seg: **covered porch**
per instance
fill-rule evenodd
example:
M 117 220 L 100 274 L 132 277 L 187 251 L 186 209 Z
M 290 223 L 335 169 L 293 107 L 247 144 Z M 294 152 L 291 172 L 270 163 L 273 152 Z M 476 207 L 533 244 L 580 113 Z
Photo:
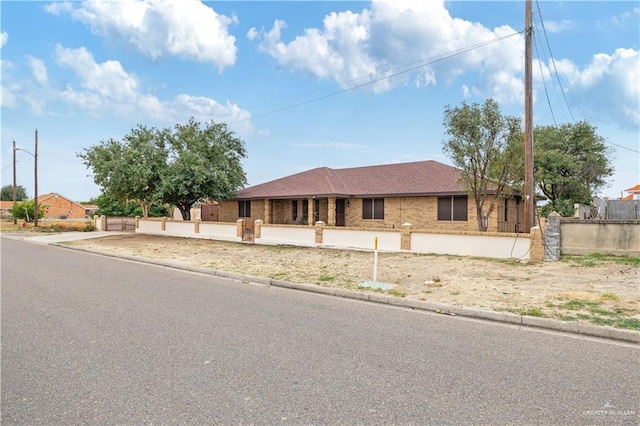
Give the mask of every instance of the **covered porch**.
M 264 199 L 264 211 L 263 215 L 265 224 L 286 224 L 307 225 L 311 226 L 318 221 L 323 221 L 329 226 L 346 226 L 346 209 L 350 201 L 346 198 L 312 196 L 304 198 L 276 199 Z

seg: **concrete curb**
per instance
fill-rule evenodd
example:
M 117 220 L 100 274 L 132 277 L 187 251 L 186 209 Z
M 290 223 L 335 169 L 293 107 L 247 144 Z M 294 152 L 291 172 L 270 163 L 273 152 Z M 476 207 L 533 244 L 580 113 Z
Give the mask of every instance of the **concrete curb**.
M 341 288 L 328 287 L 312 284 L 296 283 L 229 272 L 195 267 L 109 253 L 98 252 L 57 243 L 48 243 L 50 245 L 81 252 L 122 259 L 131 261 L 210 275 L 242 282 L 252 283 L 307 292 L 389 305 L 453 316 L 457 316 L 492 321 L 582 335 L 623 341 L 640 344 L 640 332 L 629 330 L 572 321 L 562 321 L 549 318 L 535 317 L 506 312 L 490 311 L 475 308 L 463 307 L 437 302 L 408 299 L 381 293 L 357 291 Z

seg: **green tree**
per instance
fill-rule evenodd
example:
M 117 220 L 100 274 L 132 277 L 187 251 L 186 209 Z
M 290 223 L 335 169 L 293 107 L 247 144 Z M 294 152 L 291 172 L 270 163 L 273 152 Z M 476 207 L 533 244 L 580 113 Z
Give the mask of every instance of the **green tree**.
M 0 200 L 5 201 L 13 201 L 13 185 L 6 185 L 1 187 L 0 194 Z M 16 185 L 16 201 L 22 201 L 28 199 L 26 191 L 24 187 L 20 185 Z
M 24 220 L 28 222 L 33 221 L 34 217 L 35 208 L 33 199 L 28 201 L 16 202 L 9 211 L 14 218 Z M 44 206 L 38 204 L 38 217 L 40 218 L 44 217 L 45 211 Z
M 455 166 L 462 170 L 460 181 L 467 189 L 470 196 L 474 199 L 479 231 L 487 231 L 489 218 L 496 207 L 498 200 L 511 192 L 513 186 L 521 183 L 522 162 L 512 160 L 521 155 L 523 148 L 523 139 L 520 119 L 513 117 L 503 116 L 496 101 L 488 98 L 481 107 L 477 102 L 469 105 L 464 102 L 460 107 L 445 106 L 443 125 L 449 138 L 443 144 L 443 149 Z
M 148 217 L 150 207 L 159 200 L 161 177 L 167 166 L 167 152 L 162 145 L 162 139 L 158 130 L 139 125 L 120 141 L 110 139 L 83 151 L 77 155 L 84 160 L 84 164 L 93 171 L 94 182 L 102 187 L 104 192 L 110 199 L 124 205 L 134 202 L 140 205 L 142 217 Z
M 231 197 L 246 184 L 246 177 L 240 161 L 247 156 L 243 141 L 235 136 L 224 123 L 209 122 L 202 126 L 192 118 L 185 124 L 178 124 L 172 129 L 165 129 L 162 133 L 163 144 L 167 150 L 168 164 L 162 175 L 161 197 L 164 202 L 176 206 L 180 211 L 184 220 L 190 220 L 190 209 L 196 203 L 205 199 L 220 201 Z
M 129 217 L 142 216 L 142 208 L 138 203 L 132 202 L 122 202 L 114 199 L 104 193 L 99 196 L 91 200 L 88 204 L 95 204 L 98 206 L 97 215 L 114 216 L 122 216 Z M 151 205 L 148 210 L 148 217 L 161 217 L 168 216 L 167 210 L 164 206 L 156 205 Z
M 534 131 L 534 161 L 536 184 L 537 188 L 549 199 L 553 209 L 563 215 L 571 215 L 573 211 L 573 203 L 591 204 L 594 196 L 598 190 L 606 185 L 606 178 L 612 175 L 613 169 L 609 161 L 610 151 L 603 138 L 596 133 L 596 128 L 585 121 L 572 124 L 563 124 L 557 127 L 551 126 L 537 126 Z

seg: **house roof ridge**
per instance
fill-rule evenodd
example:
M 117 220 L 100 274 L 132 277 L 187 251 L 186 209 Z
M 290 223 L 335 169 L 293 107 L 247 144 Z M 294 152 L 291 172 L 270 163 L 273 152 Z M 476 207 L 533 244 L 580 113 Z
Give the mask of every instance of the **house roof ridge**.
M 458 181 L 462 170 L 434 160 L 422 160 L 420 161 L 340 168 L 318 167 L 240 190 L 237 194 L 237 199 L 282 198 L 300 198 L 316 196 L 356 197 L 379 196 L 399 196 L 449 194 L 457 194 L 467 192 Z

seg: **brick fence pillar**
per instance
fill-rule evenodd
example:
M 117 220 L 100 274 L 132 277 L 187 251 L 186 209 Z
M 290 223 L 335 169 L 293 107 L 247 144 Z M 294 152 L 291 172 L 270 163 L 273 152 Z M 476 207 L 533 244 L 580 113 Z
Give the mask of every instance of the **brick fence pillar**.
M 237 237 L 243 238 L 244 232 L 244 219 L 238 219 L 237 222 L 237 231 L 236 233 Z
M 325 226 L 325 222 L 321 221 L 317 221 L 315 224 L 315 243 L 318 244 L 322 244 L 323 242 L 323 229 Z
M 162 231 L 166 231 L 166 223 L 167 219 L 166 217 L 162 217 L 161 222 L 161 229 Z
M 254 238 L 261 238 L 261 228 L 265 221 L 258 219 L 254 221 Z
M 411 250 L 411 234 L 412 224 L 408 223 L 404 223 L 402 224 L 401 225 L 401 250 Z
M 539 263 L 543 261 L 544 257 L 544 245 L 542 237 L 540 226 L 535 226 L 530 229 L 530 252 L 529 263 Z

